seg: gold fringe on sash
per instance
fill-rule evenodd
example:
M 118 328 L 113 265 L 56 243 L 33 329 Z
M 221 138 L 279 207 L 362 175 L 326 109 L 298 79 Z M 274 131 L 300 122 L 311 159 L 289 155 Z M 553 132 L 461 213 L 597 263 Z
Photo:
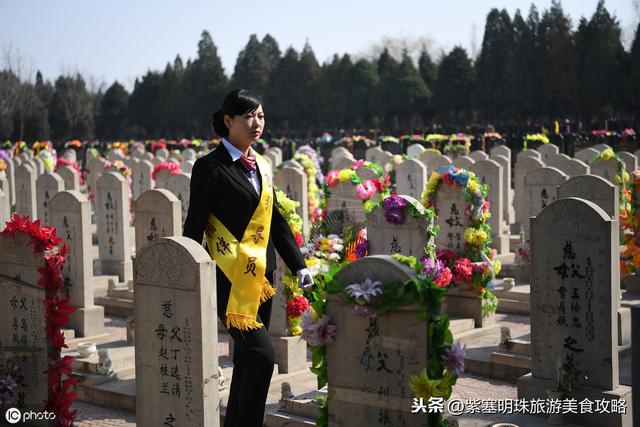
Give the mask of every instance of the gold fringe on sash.
M 271 285 L 268 281 L 265 281 L 263 285 L 261 290 L 260 303 L 262 303 L 273 297 L 275 295 L 276 291 L 275 287 Z
M 262 323 L 258 322 L 250 316 L 234 313 L 226 313 L 226 328 L 234 327 L 241 330 L 258 329 L 264 326 Z

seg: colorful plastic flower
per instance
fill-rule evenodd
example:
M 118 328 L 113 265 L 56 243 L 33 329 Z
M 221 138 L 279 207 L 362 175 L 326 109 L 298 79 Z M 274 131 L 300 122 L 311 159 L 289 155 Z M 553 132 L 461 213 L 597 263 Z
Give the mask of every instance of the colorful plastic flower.
M 367 278 L 362 283 L 356 283 L 346 286 L 345 291 L 346 289 L 347 294 L 355 299 L 358 304 L 362 305 L 371 303 L 373 298 L 378 295 L 382 294 L 382 282 L 377 280 L 375 281 L 371 279 Z
M 292 317 L 299 317 L 309 308 L 309 304 L 306 298 L 300 295 L 297 295 L 287 302 L 286 309 L 287 314 Z
M 311 310 L 306 310 L 301 317 L 301 325 L 302 331 L 301 336 L 312 346 L 321 346 L 333 342 L 336 334 L 336 326 L 329 324 L 331 318 L 327 315 L 323 314 L 315 322 L 313 319 Z
M 443 357 L 442 361 L 448 370 L 453 374 L 457 376 L 461 375 L 464 370 L 464 361 L 466 350 L 466 344 L 462 348 L 458 342 L 457 342 L 450 346 L 448 351 Z
M 405 208 L 407 204 L 407 200 L 400 196 L 394 194 L 384 199 L 383 204 L 383 209 L 385 218 L 388 223 L 399 225 L 404 224 L 406 221 Z

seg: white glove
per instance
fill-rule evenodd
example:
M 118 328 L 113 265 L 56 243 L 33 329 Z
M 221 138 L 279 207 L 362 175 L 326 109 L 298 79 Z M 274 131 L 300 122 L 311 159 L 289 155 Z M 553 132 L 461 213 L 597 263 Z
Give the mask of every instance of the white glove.
M 297 271 L 298 283 L 299 288 L 303 290 L 309 290 L 313 287 L 314 283 L 309 268 L 305 268 Z

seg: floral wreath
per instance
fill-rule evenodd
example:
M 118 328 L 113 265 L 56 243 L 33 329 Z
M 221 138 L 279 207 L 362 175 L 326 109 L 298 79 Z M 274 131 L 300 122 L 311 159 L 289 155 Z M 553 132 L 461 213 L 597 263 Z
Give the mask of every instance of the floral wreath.
M 471 145 L 472 136 L 461 133 L 453 134 L 448 138 L 448 143 L 443 146 L 442 150 L 444 153 L 465 154 L 463 155 L 469 154 Z
M 155 156 L 156 151 L 159 149 L 166 149 L 167 146 L 163 139 L 158 141 L 152 142 L 151 143 L 150 150 L 153 155 Z
M 607 161 L 605 160 L 616 159 L 617 171 L 614 181 L 619 188 L 620 194 L 619 200 L 620 200 L 620 217 L 626 217 L 631 208 L 630 204 L 631 198 L 628 187 L 629 187 L 630 176 L 626 169 L 626 165 L 619 155 L 611 149 L 605 149 L 586 163 L 590 165 L 599 160 Z
M 110 144 L 108 144 L 107 149 L 111 149 L 115 150 L 117 149 L 121 150 L 124 156 L 128 156 L 128 144 L 129 143 L 116 141 Z
M 14 213 L 10 222 L 6 222 L 6 228 L 0 232 L 2 236 L 8 235 L 13 236 L 19 233 L 29 236 L 35 254 L 42 254 L 44 261 L 44 267 L 38 269 L 41 278 L 37 283 L 45 289 L 45 298 L 43 302 L 45 309 L 45 329 L 48 346 L 49 367 L 45 372 L 48 377 L 48 398 L 45 402 L 44 410 L 53 412 L 56 416 L 56 425 L 66 427 L 72 425 L 77 411 L 71 411 L 71 405 L 78 395 L 69 391 L 79 379 L 71 378 L 73 357 L 68 355 L 61 358 L 61 348 L 67 348 L 61 328 L 69 323 L 69 315 L 75 311 L 74 307 L 69 304 L 69 299 L 61 297 L 65 286 L 61 276 L 61 271 L 68 253 L 68 248 L 61 238 L 57 236 L 55 228 L 46 226 L 40 226 L 40 220 L 32 221 L 28 216 L 22 217 Z M 63 380 L 63 376 L 68 377 Z
M 51 142 L 47 141 L 37 141 L 33 143 L 32 148 L 34 151 L 34 157 L 37 157 L 42 150 L 52 150 L 53 148 Z
M 151 177 L 155 181 L 157 176 L 159 172 L 163 170 L 167 170 L 171 175 L 175 175 L 181 173 L 180 165 L 174 162 L 169 161 L 165 161 L 159 163 L 154 166 Z
M 401 139 L 405 136 L 402 136 L 399 138 L 392 136 L 383 136 L 380 140 L 381 142 L 394 143 L 399 143 L 403 140 Z
M 372 162 L 361 160 L 354 161 L 350 168 L 346 168 L 341 170 L 333 169 L 329 171 L 326 177 L 326 185 L 324 186 L 325 200 L 329 198 L 331 194 L 330 189 L 334 187 L 339 183 L 350 182 L 355 188 L 356 196 L 363 202 L 365 212 L 370 212 L 376 207 L 376 203 L 372 199 L 377 193 L 383 198 L 389 194 L 390 180 L 388 175 L 385 176 L 382 167 Z M 357 175 L 356 171 L 361 168 L 365 168 L 374 171 L 378 177 L 377 178 L 364 180 Z
M 321 171 L 319 158 L 315 150 L 307 144 L 298 148 L 293 158 L 303 166 L 304 171 L 307 176 L 307 188 L 308 208 L 309 218 L 313 224 L 318 222 L 321 216 L 320 208 L 322 196 L 319 185 L 322 185 L 324 178 Z
M 621 220 L 624 232 L 622 236 L 622 243 L 626 248 L 621 254 L 621 274 L 623 278 L 633 273 L 640 276 L 640 168 L 632 172 L 630 181 L 626 190 L 627 201 L 630 208 L 621 216 Z
M 347 136 L 343 137 L 340 141 L 346 144 L 346 146 L 350 148 L 356 143 L 364 143 L 368 147 L 372 147 L 375 145 L 375 141 L 372 140 L 363 135 L 351 135 L 353 136 Z
M 80 167 L 76 161 L 72 161 L 67 159 L 63 157 L 58 157 L 55 161 L 55 167 L 54 171 L 58 171 L 62 167 L 68 166 L 74 169 L 78 173 L 80 186 L 84 184 L 83 174 Z
M 14 146 L 14 152 L 13 157 L 17 157 L 22 153 L 28 150 L 28 146 L 26 142 L 24 141 L 17 141 Z
M 501 269 L 501 262 L 495 258 L 495 252 L 488 247 L 491 242 L 491 228 L 486 221 L 490 216 L 490 205 L 487 199 L 489 189 L 487 185 L 479 183 L 474 173 L 448 165 L 439 172 L 433 172 L 422 195 L 422 203 L 427 208 L 436 208 L 436 216 L 438 213 L 435 204 L 435 196 L 441 184 L 452 186 L 460 189 L 464 198 L 468 203 L 464 210 L 465 216 L 470 223 L 464 233 L 465 247 L 463 256 L 458 256 L 452 251 L 447 249 L 439 250 L 436 257 L 451 269 L 456 284 L 470 286 L 479 296 L 488 301 L 482 307 L 484 313 L 489 314 L 494 313 L 497 307 L 497 299 L 487 288 L 493 286 L 492 281 Z
M 531 142 L 538 142 L 544 144 L 549 144 L 550 140 L 549 139 L 546 135 L 539 133 L 535 133 L 537 134 L 527 134 L 524 138 L 523 148 L 526 149 L 528 148 L 528 143 Z

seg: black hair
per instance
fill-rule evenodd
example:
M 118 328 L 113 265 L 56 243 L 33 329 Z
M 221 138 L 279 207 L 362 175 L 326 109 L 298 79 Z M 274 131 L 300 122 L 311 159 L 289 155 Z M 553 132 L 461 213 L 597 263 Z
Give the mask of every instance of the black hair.
M 229 136 L 229 131 L 224 121 L 224 116 L 227 115 L 231 117 L 238 115 L 242 115 L 254 112 L 262 103 L 262 97 L 258 94 L 246 89 L 237 89 L 225 95 L 221 107 L 214 113 L 212 122 L 215 133 L 219 136 L 225 138 Z

